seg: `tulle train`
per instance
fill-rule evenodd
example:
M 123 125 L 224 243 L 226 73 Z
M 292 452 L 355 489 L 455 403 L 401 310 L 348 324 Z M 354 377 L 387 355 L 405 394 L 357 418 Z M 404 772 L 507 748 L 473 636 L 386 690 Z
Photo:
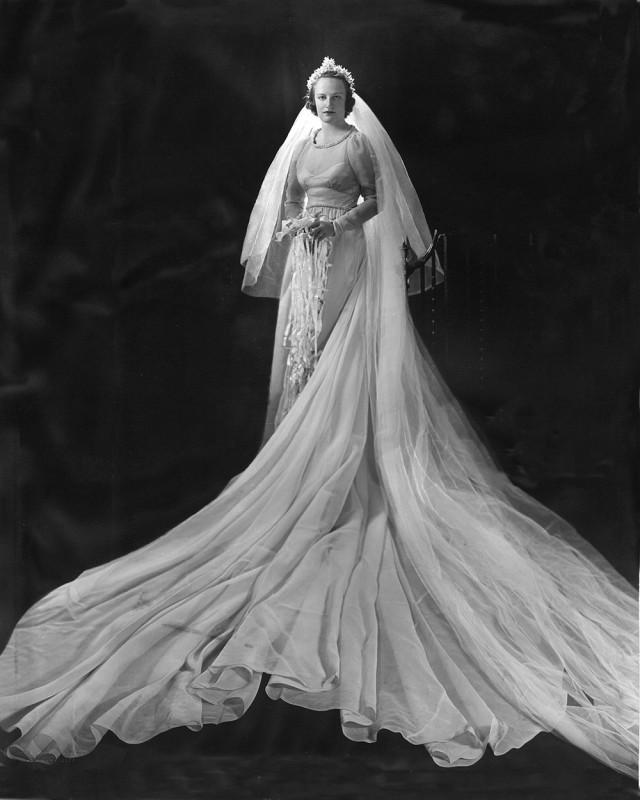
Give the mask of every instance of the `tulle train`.
M 616 769 L 633 774 L 636 757 L 634 597 L 629 588 L 553 532 L 558 519 L 511 486 L 508 504 L 498 475 L 490 492 L 479 473 L 477 485 L 454 480 L 457 470 L 447 468 L 465 448 L 453 435 L 457 411 L 440 391 L 431 408 L 433 431 L 449 432 L 448 447 L 430 446 L 432 462 L 421 461 L 420 486 L 404 463 L 422 446 L 414 440 L 380 454 L 389 440 L 374 428 L 377 417 L 364 303 L 367 289 L 363 272 L 353 290 L 307 386 L 257 458 L 211 504 L 142 549 L 84 573 L 39 601 L 21 620 L 0 660 L 0 725 L 21 731 L 7 752 L 12 758 L 45 761 L 89 753 L 108 729 L 127 742 L 140 742 L 178 725 L 192 728 L 238 719 L 252 703 L 264 672 L 269 675 L 268 695 L 311 709 L 340 709 L 343 733 L 352 740 L 375 741 L 378 730 L 387 728 L 424 747 L 441 767 L 471 764 L 490 746 L 497 755 L 519 746 L 543 730 L 560 734 Z M 433 387 L 436 380 L 426 360 L 415 361 Z M 531 517 L 548 513 L 547 530 Z M 396 485 L 403 470 L 407 485 Z

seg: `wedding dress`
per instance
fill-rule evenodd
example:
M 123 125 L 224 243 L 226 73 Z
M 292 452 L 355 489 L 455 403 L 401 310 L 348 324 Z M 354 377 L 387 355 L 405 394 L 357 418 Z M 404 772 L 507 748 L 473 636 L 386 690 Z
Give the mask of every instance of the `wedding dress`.
M 339 709 L 344 734 L 352 740 L 373 741 L 383 727 L 421 745 L 441 767 L 473 764 L 489 745 L 497 755 L 520 746 L 541 731 L 553 731 L 615 769 L 633 775 L 637 759 L 636 597 L 628 583 L 564 521 L 511 484 L 491 461 L 415 334 L 407 308 L 400 246 L 406 237 L 416 252 L 424 252 L 430 236 L 420 205 L 393 145 L 360 96 L 346 137 L 332 147 L 316 147 L 311 112 L 302 111 L 265 178 L 245 239 L 246 290 L 280 297 L 265 443 L 251 464 L 211 503 L 148 546 L 84 573 L 37 602 L 20 620 L 0 661 L 0 726 L 20 735 L 6 750 L 11 758 L 44 761 L 87 754 L 109 729 L 126 742 L 140 742 L 177 725 L 192 728 L 239 719 L 253 701 L 263 674 L 269 675 L 267 695 L 310 709 Z M 284 219 L 315 214 L 336 221 L 337 237 L 323 247 L 311 245 L 305 232 L 274 238 Z

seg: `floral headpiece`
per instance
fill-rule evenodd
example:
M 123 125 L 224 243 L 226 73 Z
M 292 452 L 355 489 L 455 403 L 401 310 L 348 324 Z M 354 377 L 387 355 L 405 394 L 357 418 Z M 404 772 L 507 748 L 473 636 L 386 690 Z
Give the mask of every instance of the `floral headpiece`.
M 355 83 L 352 74 L 343 66 L 336 64 L 333 58 L 325 57 L 322 63 L 310 76 L 307 82 L 307 90 L 309 94 L 316 81 L 328 73 L 335 73 L 345 80 L 350 88 L 351 92 L 355 92 Z

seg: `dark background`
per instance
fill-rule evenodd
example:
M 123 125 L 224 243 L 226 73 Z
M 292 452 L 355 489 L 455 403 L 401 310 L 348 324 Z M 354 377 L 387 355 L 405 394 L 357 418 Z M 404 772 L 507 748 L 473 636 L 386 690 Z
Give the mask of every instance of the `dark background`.
M 325 1 L 43 2 L 0 1 L 1 58 L 0 85 L 0 472 L 2 479 L 0 634 L 4 640 L 18 617 L 37 597 L 86 568 L 144 544 L 208 502 L 251 460 L 259 444 L 265 408 L 276 303 L 241 296 L 239 258 L 244 230 L 263 175 L 299 108 L 307 76 L 328 54 L 347 67 L 402 154 L 431 224 L 447 233 L 449 244 L 447 295 L 438 290 L 435 317 L 430 298 L 411 298 L 412 312 L 447 380 L 511 478 L 569 519 L 632 581 L 637 575 L 640 240 L 639 209 L 640 26 L 635 2 L 531 2 Z M 543 783 L 520 797 L 552 796 L 543 776 L 567 777 L 561 796 L 602 798 L 628 784 L 563 744 L 538 744 L 461 774 L 438 770 L 390 736 L 371 751 L 342 742 L 335 715 L 316 715 L 260 699 L 235 728 L 166 734 L 134 751 L 158 770 L 157 753 L 179 753 L 196 771 L 202 754 L 288 752 L 323 754 L 362 759 L 363 749 L 400 764 L 397 788 L 375 784 L 398 798 L 409 757 L 420 783 L 443 797 L 469 797 L 469 774 L 500 782 L 521 769 L 514 788 L 539 768 Z M 70 773 L 57 766 L 33 792 L 70 797 Z M 132 759 L 129 749 L 108 740 L 90 758 Z M 229 791 L 218 796 L 242 796 L 237 781 Z M 16 770 L 28 784 L 35 773 Z

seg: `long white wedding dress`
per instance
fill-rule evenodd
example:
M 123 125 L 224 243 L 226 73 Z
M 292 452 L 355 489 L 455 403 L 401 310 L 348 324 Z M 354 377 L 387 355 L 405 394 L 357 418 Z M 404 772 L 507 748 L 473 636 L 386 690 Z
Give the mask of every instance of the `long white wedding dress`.
M 177 725 L 191 728 L 238 719 L 250 705 L 265 673 L 269 696 L 312 709 L 339 709 L 345 736 L 371 742 L 383 727 L 425 747 L 435 762 L 445 767 L 475 763 L 488 745 L 499 755 L 547 730 L 565 738 L 615 769 L 633 775 L 637 759 L 637 603 L 634 591 L 568 524 L 512 485 L 491 461 L 415 335 L 407 309 L 400 246 L 405 235 L 417 251 L 428 245 L 429 229 L 396 151 L 360 97 L 352 118 L 358 127 L 333 148 L 316 148 L 308 131 L 316 121 L 303 111 L 265 179 L 245 242 L 246 288 L 281 295 L 266 443 L 251 464 L 210 504 L 149 545 L 81 575 L 37 602 L 20 620 L 0 661 L 0 726 L 20 733 L 7 752 L 12 758 L 43 761 L 89 753 L 108 729 L 127 742 L 140 742 Z M 329 248 L 312 248 L 304 234 L 274 242 L 286 200 L 288 215 L 319 213 L 335 220 L 340 234 Z

